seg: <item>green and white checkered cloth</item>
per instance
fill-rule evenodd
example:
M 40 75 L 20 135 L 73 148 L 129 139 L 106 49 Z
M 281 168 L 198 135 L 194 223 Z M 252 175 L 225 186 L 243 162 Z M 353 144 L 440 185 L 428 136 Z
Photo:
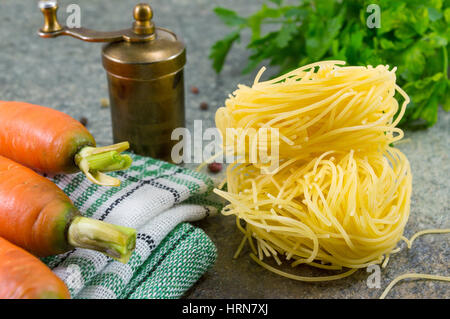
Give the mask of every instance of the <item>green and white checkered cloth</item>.
M 212 179 L 203 174 L 153 159 L 130 154 L 133 158 L 133 165 L 127 170 L 110 174 L 122 180 L 121 186 L 116 188 L 103 187 L 90 183 L 83 174 L 49 176 L 72 200 L 83 215 L 119 225 L 135 228 L 138 232 L 135 251 L 127 264 L 122 264 L 98 252 L 78 248 L 65 254 L 43 258 L 44 262 L 66 283 L 73 298 L 107 298 L 111 299 L 122 298 L 179 298 L 193 285 L 214 262 L 216 258 L 216 248 L 206 234 L 201 230 L 187 223 L 201 219 L 216 213 L 221 208 L 218 204 L 208 198 L 213 187 Z

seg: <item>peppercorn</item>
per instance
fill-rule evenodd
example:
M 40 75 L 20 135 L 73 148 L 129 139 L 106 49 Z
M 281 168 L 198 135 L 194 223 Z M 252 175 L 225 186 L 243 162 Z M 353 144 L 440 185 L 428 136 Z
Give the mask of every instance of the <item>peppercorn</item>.
M 83 116 L 84 117 L 81 117 L 79 121 L 82 125 L 86 127 L 88 123 L 88 119 L 87 118 Z
M 217 173 L 221 171 L 222 169 L 222 164 L 220 163 L 215 162 L 208 164 L 208 168 L 210 172 L 215 173 Z
M 194 86 L 192 86 L 191 89 L 191 93 L 196 94 L 200 93 L 199 92 L 199 91 L 198 87 Z

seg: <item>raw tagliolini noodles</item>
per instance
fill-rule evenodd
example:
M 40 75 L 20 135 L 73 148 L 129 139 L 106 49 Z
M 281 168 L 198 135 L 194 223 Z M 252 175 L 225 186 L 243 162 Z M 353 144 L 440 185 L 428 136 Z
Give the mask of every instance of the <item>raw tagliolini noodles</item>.
M 331 149 L 360 152 L 375 151 L 382 151 L 390 144 L 403 138 L 403 131 L 396 127 L 402 116 L 409 99 L 405 92 L 396 85 L 395 69 L 389 70 L 388 66 L 366 67 L 359 66 L 341 67 L 335 64 L 346 64 L 341 61 L 326 61 L 308 65 L 269 81 L 259 82 L 264 67 L 258 74 L 252 86 L 239 85 L 237 90 L 226 100 L 225 107 L 219 108 L 216 114 L 216 126 L 225 137 L 227 128 L 239 128 L 245 132 L 251 129 L 274 128 L 279 130 L 280 142 L 278 146 L 281 159 L 301 153 L 305 155 L 312 153 L 318 155 Z M 394 97 L 397 90 L 404 98 L 404 102 L 395 121 L 394 116 L 399 110 L 398 102 Z M 242 145 L 248 154 L 250 143 Z M 230 140 L 224 140 L 226 150 L 233 146 L 225 144 Z M 259 152 L 259 146 L 250 151 Z M 243 150 L 234 147 L 235 153 Z
M 226 174 L 227 190 L 215 189 L 216 193 L 229 201 L 222 214 L 236 216 L 236 225 L 245 235 L 236 252 L 236 257 L 248 242 L 252 251 L 251 256 L 258 264 L 278 274 L 301 281 L 323 281 L 343 278 L 371 264 L 387 264 L 389 255 L 398 251 L 397 244 L 403 237 L 404 228 L 409 216 L 412 178 L 409 162 L 404 154 L 390 145 L 403 137 L 403 131 L 396 127 L 409 101 L 408 95 L 395 84 L 395 68 L 390 71 L 388 66 L 366 67 L 342 67 L 343 61 L 324 61 L 305 66 L 270 81 L 260 82 L 261 70 L 251 87 L 241 85 L 226 101 L 226 105 L 216 112 L 216 124 L 223 136 L 225 153 L 245 153 L 247 159 L 262 147 L 268 147 L 269 143 L 260 144 L 253 142 L 229 146 L 225 137 L 228 128 L 239 129 L 242 135 L 249 129 L 278 128 L 279 134 L 278 148 L 279 168 L 269 171 L 260 170 L 264 163 L 239 160 L 228 166 Z M 279 264 L 287 260 L 293 266 L 305 264 L 320 268 L 340 271 L 336 275 L 323 277 L 306 277 L 284 272 L 264 262 L 264 257 L 272 257 Z M 394 96 L 397 91 L 405 98 L 401 108 Z M 251 140 L 258 135 L 249 135 Z
M 363 156 L 355 156 L 354 152 L 337 152 L 329 151 L 314 159 L 287 160 L 275 174 L 262 174 L 258 168 L 250 164 L 238 163 L 228 166 L 227 179 L 228 191 L 215 191 L 231 203 L 223 209 L 223 215 L 236 215 L 238 225 L 244 233 L 244 241 L 257 242 L 253 252 L 262 260 L 264 256 L 273 257 L 279 263 L 282 256 L 294 266 L 305 263 L 316 267 L 328 269 L 355 268 L 364 268 L 371 264 L 378 263 L 395 248 L 402 235 L 409 213 L 412 178 L 409 163 L 404 154 L 394 148 L 388 148 L 384 154 L 370 153 Z M 239 220 L 245 221 L 245 228 L 241 226 Z M 344 277 L 345 273 L 335 278 Z

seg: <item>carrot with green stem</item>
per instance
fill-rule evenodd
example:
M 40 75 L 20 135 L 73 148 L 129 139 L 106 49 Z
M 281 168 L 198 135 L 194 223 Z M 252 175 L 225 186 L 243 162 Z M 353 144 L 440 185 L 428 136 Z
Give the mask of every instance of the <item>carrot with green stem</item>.
M 83 125 L 68 115 L 53 109 L 23 102 L 8 102 L 0 101 L 0 154 L 37 171 L 50 174 L 67 173 L 73 173 L 80 170 L 94 183 L 107 186 L 120 186 L 120 180 L 104 174 L 106 172 L 127 169 L 131 164 L 132 160 L 130 156 L 120 153 L 129 148 L 129 143 L 125 142 L 103 147 L 96 147 L 95 139 Z
M 97 250 L 121 262 L 127 262 L 135 246 L 136 236 L 136 230 L 126 227 L 110 224 L 94 219 L 81 216 L 78 210 L 64 192 L 53 183 L 30 169 L 0 155 L 0 236 L 16 245 L 21 247 L 35 255 L 41 257 L 63 253 L 77 247 Z
M 23 249 L 0 237 L 0 299 L 70 299 L 70 293 L 63 281 L 58 277 L 44 264 L 37 258 Z

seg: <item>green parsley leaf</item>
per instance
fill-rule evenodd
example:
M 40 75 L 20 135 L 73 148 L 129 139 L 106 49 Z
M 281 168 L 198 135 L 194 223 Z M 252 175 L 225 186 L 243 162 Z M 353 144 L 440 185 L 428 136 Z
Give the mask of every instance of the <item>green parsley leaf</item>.
M 223 67 L 226 57 L 234 42 L 240 39 L 240 32 L 236 31 L 229 34 L 223 39 L 215 43 L 211 49 L 210 53 L 209 58 L 213 60 L 213 67 L 218 74 L 219 74 Z
M 219 18 L 227 25 L 232 27 L 235 26 L 240 26 L 246 23 L 246 19 L 243 18 L 237 15 L 237 13 L 231 10 L 224 8 L 219 7 L 214 9 L 214 11 Z

